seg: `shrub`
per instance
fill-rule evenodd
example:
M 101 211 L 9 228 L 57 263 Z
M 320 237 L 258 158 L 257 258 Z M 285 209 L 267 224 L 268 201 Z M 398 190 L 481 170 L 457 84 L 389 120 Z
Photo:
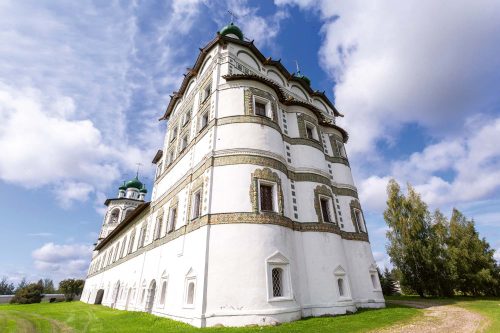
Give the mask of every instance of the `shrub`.
M 43 287 L 39 284 L 35 283 L 31 283 L 24 287 L 17 290 L 14 297 L 10 302 L 11 303 L 23 304 L 40 303 L 43 296 Z

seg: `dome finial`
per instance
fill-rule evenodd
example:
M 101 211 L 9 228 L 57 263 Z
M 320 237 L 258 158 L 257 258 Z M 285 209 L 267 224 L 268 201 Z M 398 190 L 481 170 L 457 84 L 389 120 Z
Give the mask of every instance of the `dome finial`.
M 231 19 L 230 23 L 221 29 L 218 33 L 221 35 L 239 39 L 239 40 L 243 41 L 243 34 L 240 28 L 233 23 L 234 19 L 237 19 L 237 16 L 232 12 L 228 10 L 227 12 L 231 15 Z

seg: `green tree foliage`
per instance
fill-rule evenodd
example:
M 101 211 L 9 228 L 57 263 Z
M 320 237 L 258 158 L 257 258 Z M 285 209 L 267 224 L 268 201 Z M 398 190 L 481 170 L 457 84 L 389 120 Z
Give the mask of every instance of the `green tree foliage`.
M 408 184 L 408 196 L 402 194 L 399 184 L 395 181 L 391 180 L 387 188 L 388 195 L 387 208 L 384 213 L 384 218 L 390 228 L 386 235 L 389 241 L 387 249 L 393 263 L 401 273 L 401 284 L 409 287 L 423 297 L 433 273 L 431 267 L 431 254 L 430 247 L 432 242 L 431 237 L 431 229 L 430 216 L 426 205 L 421 199 L 418 193 Z
M 494 252 L 484 238 L 480 239 L 472 220 L 468 220 L 458 210 L 454 209 L 450 222 L 438 209 L 431 215 L 426 204 L 412 186 L 408 184 L 408 191 L 407 195 L 402 194 L 399 184 L 392 179 L 387 186 L 388 198 L 384 218 L 390 229 L 387 233 L 388 243 L 387 250 L 396 269 L 403 291 L 412 290 L 421 296 L 428 295 L 451 296 L 456 292 L 471 295 L 498 295 L 500 287 L 500 269 L 493 256 Z
M 13 283 L 9 283 L 7 277 L 4 276 L 0 281 L 0 295 L 10 295 L 14 294 L 15 288 Z
M 455 288 L 464 294 L 471 295 L 496 294 L 495 290 L 498 289 L 498 275 L 496 275 L 498 267 L 494 258 L 494 251 L 485 239 L 480 239 L 473 220 L 469 220 L 460 212 L 454 208 L 450 222 L 450 236 L 448 242 L 449 250 L 454 272 L 455 282 Z
M 28 285 L 28 283 L 25 277 L 23 277 L 22 280 L 21 280 L 16 288 L 16 291 L 20 289 L 22 289 Z
M 44 294 L 51 294 L 55 293 L 55 290 L 53 282 L 51 279 L 46 278 L 44 279 L 40 279 L 38 282 L 38 284 L 42 285 Z
M 395 295 L 398 291 L 397 285 L 392 273 L 386 266 L 383 273 L 381 273 L 379 269 L 377 269 L 379 276 L 379 280 L 381 285 L 382 291 L 385 296 L 390 296 Z
M 72 301 L 74 298 L 82 293 L 84 285 L 84 280 L 78 279 L 65 279 L 67 280 L 62 280 L 59 284 L 59 291 L 63 293 L 65 296 L 66 301 Z
M 10 303 L 25 304 L 40 303 L 43 296 L 43 286 L 38 283 L 32 283 L 16 290 L 15 296 L 11 299 Z

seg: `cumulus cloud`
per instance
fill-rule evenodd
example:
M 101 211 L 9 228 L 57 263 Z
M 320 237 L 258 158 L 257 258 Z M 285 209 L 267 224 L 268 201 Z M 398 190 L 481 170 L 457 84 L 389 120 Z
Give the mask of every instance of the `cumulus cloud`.
M 319 53 L 322 65 L 336 82 L 334 89 L 336 104 L 347 116 L 340 122 L 353 133 L 350 143 L 350 154 L 359 154 L 375 150 L 377 141 L 391 138 L 404 123 L 415 122 L 431 130 L 434 135 L 440 136 L 459 131 L 465 118 L 472 114 L 489 111 L 500 105 L 500 97 L 496 92 L 500 77 L 492 68 L 500 68 L 500 58 L 496 56 L 500 50 L 500 22 L 497 18 L 500 13 L 500 3 L 491 1 L 468 2 L 464 1 L 449 2 L 445 5 L 439 2 L 397 2 L 387 1 L 367 3 L 363 1 L 338 2 L 322 1 L 278 0 L 278 5 L 295 4 L 303 8 L 317 11 L 323 19 L 324 40 Z
M 74 201 L 85 201 L 94 197 L 102 198 L 102 194 L 124 174 L 134 169 L 137 162 L 148 165 L 154 152 L 162 143 L 163 128 L 157 121 L 168 101 L 166 97 L 180 82 L 186 63 L 185 51 L 187 44 L 180 38 L 191 30 L 202 5 L 202 1 L 176 1 L 160 4 L 139 6 L 134 2 L 50 4 L 38 2 L 23 2 L 7 1 L 0 4 L 4 19 L 0 23 L 0 40 L 3 46 L 0 56 L 0 148 L 10 158 L 0 160 L 0 179 L 27 188 L 48 187 L 62 207 L 70 207 Z
M 88 245 L 78 244 L 55 244 L 51 242 L 45 244 L 32 252 L 32 256 L 35 268 L 45 274 L 49 274 L 55 279 L 69 277 L 81 278 L 85 276 L 90 260 L 92 252 L 92 247 Z

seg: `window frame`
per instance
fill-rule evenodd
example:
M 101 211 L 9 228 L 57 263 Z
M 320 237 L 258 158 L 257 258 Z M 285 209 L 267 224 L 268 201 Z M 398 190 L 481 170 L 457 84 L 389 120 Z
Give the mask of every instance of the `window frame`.
M 203 98 L 201 102 L 201 104 L 205 103 L 209 98 L 212 92 L 212 82 L 209 82 L 208 84 L 204 86 L 203 91 Z
M 271 101 L 267 99 L 260 96 L 254 95 L 253 96 L 252 106 L 253 108 L 253 116 L 264 117 L 272 120 L 273 118 L 271 106 Z M 256 109 L 257 111 L 256 104 L 258 103 L 263 104 L 265 108 L 265 115 L 257 114 Z
M 161 176 L 162 172 L 163 165 L 163 161 L 160 161 L 157 166 L 155 179 L 157 179 Z
M 157 307 L 160 308 L 164 308 L 166 304 L 167 291 L 168 287 L 168 277 L 162 277 L 160 281 L 161 281 L 159 291 L 159 297 Z
M 209 119 L 209 110 L 207 110 L 200 115 L 199 131 L 201 131 L 207 127 L 208 127 Z
M 192 194 L 191 200 L 192 200 L 190 216 L 190 220 L 194 220 L 200 218 L 202 214 L 202 188 L 197 188 Z M 197 196 L 199 196 L 198 204 L 197 215 L 195 215 L 196 199 Z
M 184 308 L 195 308 L 196 296 L 196 277 L 186 277 L 185 282 L 184 298 L 183 305 Z M 192 302 L 188 304 L 189 298 L 189 287 L 192 283 L 193 285 L 193 289 Z
M 335 219 L 331 217 L 333 217 L 332 211 L 333 207 L 333 201 L 331 197 L 325 195 L 319 194 L 318 196 L 319 202 L 319 206 L 321 214 L 322 222 L 325 223 L 330 223 L 335 224 Z M 326 202 L 327 208 L 326 216 L 327 214 L 329 221 L 325 221 L 325 214 L 323 210 L 323 207 L 322 202 Z
M 367 231 L 366 226 L 364 221 L 364 217 L 361 210 L 355 207 L 353 207 L 354 219 L 358 227 L 360 232 L 367 233 Z
M 277 183 L 270 181 L 261 179 L 257 179 L 257 187 L 258 193 L 257 197 L 258 201 L 258 211 L 261 213 L 277 213 L 279 208 L 278 205 L 279 205 L 277 195 L 277 187 L 278 187 Z M 261 193 L 261 187 L 262 185 L 271 187 L 272 201 L 272 210 L 263 210 L 262 208 Z
M 288 301 L 293 300 L 293 293 L 291 280 L 290 269 L 290 264 L 283 262 L 267 262 L 267 296 L 268 302 L 277 302 Z M 281 269 L 281 278 L 282 296 L 274 296 L 274 289 L 273 278 L 272 273 L 274 269 Z
M 187 147 L 189 143 L 189 133 L 186 133 L 186 134 L 182 136 L 181 142 L 180 144 L 180 148 L 179 152 L 183 152 Z
M 310 140 L 319 141 L 319 136 L 317 128 L 314 124 L 306 120 L 304 120 L 304 124 L 305 128 L 306 138 Z M 308 129 L 311 131 L 311 137 L 309 136 Z
M 344 144 L 339 140 L 335 140 L 336 146 L 336 148 L 338 155 L 339 156 L 343 158 L 347 159 L 347 155 Z
M 169 215 L 168 219 L 167 230 L 166 232 L 167 234 L 172 232 L 176 230 L 177 211 L 177 205 L 174 206 L 169 208 Z M 174 214 L 171 213 L 174 212 Z
M 177 138 L 178 134 L 178 130 L 177 123 L 173 129 L 172 128 L 172 133 L 170 138 L 170 142 L 172 142 Z

